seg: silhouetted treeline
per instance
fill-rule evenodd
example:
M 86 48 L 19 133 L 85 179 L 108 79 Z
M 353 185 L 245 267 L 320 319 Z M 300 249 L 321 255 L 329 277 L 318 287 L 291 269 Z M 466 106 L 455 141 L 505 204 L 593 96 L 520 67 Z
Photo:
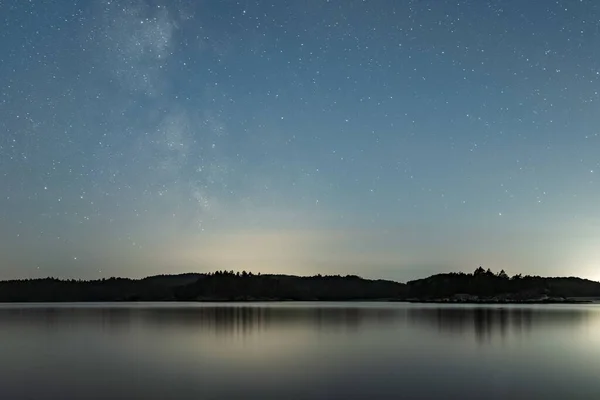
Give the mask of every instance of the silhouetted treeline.
M 354 276 L 323 276 L 303 277 L 280 275 L 255 275 L 245 272 L 219 271 L 209 274 L 160 275 L 139 280 L 123 278 L 112 278 L 92 281 L 62 280 L 52 278 L 6 281 L 0 282 L 0 302 L 59 302 L 114 301 L 191 301 L 278 300 L 365 300 L 386 298 L 399 299 L 405 294 L 405 285 L 390 281 L 376 280 L 367 280 Z
M 367 280 L 353 275 L 343 276 L 337 275 L 304 277 L 281 275 L 255 275 L 246 272 L 238 273 L 222 271 L 201 276 L 195 283 L 177 288 L 174 296 L 179 300 L 321 300 L 325 301 L 346 300 L 367 300 L 388 298 L 397 299 L 403 297 L 406 292 L 406 285 L 397 282 L 381 280 Z
M 563 278 L 548 278 L 537 276 L 524 276 L 520 274 L 509 277 L 503 270 L 496 274 L 480 267 L 472 273 L 450 273 L 434 275 L 428 278 L 407 282 L 407 297 L 421 300 L 428 299 L 452 298 L 461 295 L 467 295 L 490 299 L 495 298 L 502 300 L 522 300 L 546 298 L 593 297 L 600 297 L 600 283 L 575 277 Z
M 0 282 L 0 302 L 75 302 L 98 301 L 220 301 L 293 300 L 316 301 L 373 300 L 448 301 L 523 301 L 540 300 L 559 301 L 572 297 L 600 297 L 600 283 L 578 278 L 548 278 L 516 275 L 510 278 L 504 271 L 496 274 L 480 267 L 473 273 L 452 273 L 435 275 L 428 278 L 412 281 L 406 284 L 384 280 L 367 280 L 354 275 L 342 276 L 338 275 L 302 277 L 285 275 L 257 275 L 245 272 L 221 271 L 205 274 L 160 275 L 140 279 L 114 278 L 90 281 L 62 280 L 52 278 L 4 281 Z
M 54 278 L 17 280 L 0 282 L 0 302 L 54 302 L 119 301 L 165 301 L 172 300 L 174 288 L 196 281 L 201 274 L 183 274 L 181 275 L 161 275 L 149 277 L 142 279 L 113 278 L 89 281 L 75 280 L 61 280 Z

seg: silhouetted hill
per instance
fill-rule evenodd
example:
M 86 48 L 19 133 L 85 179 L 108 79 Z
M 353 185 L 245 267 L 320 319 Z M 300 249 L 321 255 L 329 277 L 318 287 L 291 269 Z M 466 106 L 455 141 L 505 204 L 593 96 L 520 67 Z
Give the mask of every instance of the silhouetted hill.
M 404 297 L 406 285 L 392 281 L 378 280 L 368 280 L 355 276 L 321 276 L 303 277 L 284 275 L 256 275 L 244 273 L 240 274 L 234 274 L 230 272 L 218 272 L 200 277 L 196 282 L 176 289 L 175 296 L 178 300 L 319 300 L 327 301 L 342 300 L 368 300 L 388 298 L 396 299 Z
M 478 268 L 473 274 L 451 273 L 434 275 L 430 277 L 409 282 L 405 284 L 386 280 L 369 280 L 353 275 L 317 276 L 305 277 L 286 275 L 256 275 L 244 272 L 240 273 L 221 271 L 209 274 L 156 275 L 142 279 L 112 278 L 92 281 L 62 280 L 52 278 L 4 281 L 0 282 L 0 302 L 76 302 L 99 301 L 241 301 L 302 300 L 306 301 L 395 300 L 447 302 L 494 302 L 561 301 L 574 297 L 600 297 L 600 283 L 578 278 L 548 278 L 518 275 L 510 277 L 502 271 L 497 274 Z
M 109 301 L 203 301 L 262 300 L 368 300 L 386 298 L 400 299 L 405 295 L 405 285 L 391 281 L 377 280 L 367 280 L 354 276 L 325 276 L 303 277 L 284 275 L 256 275 L 245 273 L 219 272 L 212 274 L 159 275 L 140 279 L 114 278 L 90 281 L 62 280 L 51 278 L 6 281 L 0 282 L 0 302 L 66 302 Z
M 202 274 L 182 274 L 180 275 L 158 275 L 142 279 L 114 278 L 88 281 L 72 280 L 61 280 L 53 278 L 4 281 L 0 282 L 0 302 L 55 302 L 96 301 L 164 301 L 173 300 L 173 288 L 195 282 Z
M 407 295 L 409 299 L 421 300 L 473 301 L 478 300 L 501 301 L 522 301 L 531 300 L 560 301 L 565 298 L 578 297 L 600 297 L 600 282 L 592 281 L 574 277 L 562 278 L 548 278 L 536 276 L 527 276 L 517 275 L 510 277 L 503 271 L 497 274 L 479 267 L 473 274 L 459 273 L 450 273 L 434 275 L 427 278 L 407 282 Z

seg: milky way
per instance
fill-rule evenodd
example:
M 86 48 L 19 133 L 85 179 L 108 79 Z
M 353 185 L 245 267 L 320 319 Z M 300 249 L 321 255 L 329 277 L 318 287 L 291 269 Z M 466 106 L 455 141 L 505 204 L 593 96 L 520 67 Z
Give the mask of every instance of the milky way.
M 600 135 L 600 4 L 590 1 L 385 1 L 67 1 L 7 1 L 0 4 L 0 278 L 51 276 L 88 278 L 227 269 L 303 274 L 338 273 L 406 280 L 442 271 L 471 270 L 480 265 L 512 273 L 584 276 L 600 280 Z

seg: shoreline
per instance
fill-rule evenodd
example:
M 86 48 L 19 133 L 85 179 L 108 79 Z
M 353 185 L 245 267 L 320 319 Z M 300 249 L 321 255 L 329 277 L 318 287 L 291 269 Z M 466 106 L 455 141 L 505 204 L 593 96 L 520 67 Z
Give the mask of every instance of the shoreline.
M 221 299 L 216 298 L 212 299 L 180 300 L 173 299 L 155 300 L 122 300 L 66 301 L 62 300 L 58 301 L 0 301 L 0 304 L 46 304 L 50 305 L 55 304 L 95 304 L 104 303 L 125 304 L 130 303 L 135 304 L 146 303 L 150 304 L 155 303 L 203 303 L 207 304 L 212 303 L 234 303 L 238 304 L 267 303 L 396 303 L 419 304 L 463 305 L 509 305 L 513 304 L 518 305 L 563 304 L 600 304 L 600 299 L 592 300 L 587 299 L 585 300 L 569 299 L 561 300 L 517 300 L 508 301 L 498 300 L 477 300 L 451 301 L 440 299 L 392 299 L 388 298 L 376 299 L 359 299 L 337 300 L 307 299 L 303 300 L 287 299 Z
M 593 304 L 596 302 L 589 300 L 575 300 L 553 301 L 534 300 L 512 301 L 467 301 L 454 301 L 432 300 L 413 300 L 407 301 L 398 301 L 403 302 L 417 304 L 449 304 L 453 305 L 458 304 L 463 304 L 474 305 L 478 304 L 489 305 L 495 305 L 516 304 L 520 305 L 525 304 L 533 304 L 531 305 L 540 304 Z

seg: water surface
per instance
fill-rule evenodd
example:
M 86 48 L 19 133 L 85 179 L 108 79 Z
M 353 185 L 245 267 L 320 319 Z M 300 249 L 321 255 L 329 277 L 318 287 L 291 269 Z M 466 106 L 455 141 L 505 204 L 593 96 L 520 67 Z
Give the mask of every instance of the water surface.
M 147 304 L 118 304 L 0 305 L 0 399 L 263 399 L 389 399 L 408 398 L 515 399 L 600 399 L 600 305 L 478 306 L 444 306 L 391 303 Z

